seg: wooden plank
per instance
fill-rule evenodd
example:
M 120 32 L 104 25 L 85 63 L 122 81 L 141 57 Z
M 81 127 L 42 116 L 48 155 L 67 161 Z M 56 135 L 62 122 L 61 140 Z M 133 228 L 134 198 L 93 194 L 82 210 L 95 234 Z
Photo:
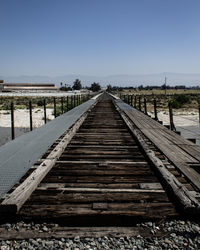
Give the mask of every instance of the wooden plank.
M 136 145 L 131 146 L 123 145 L 114 145 L 116 146 L 108 145 L 93 145 L 91 149 L 91 145 L 77 145 L 79 146 L 71 144 L 69 146 L 68 144 L 68 149 L 79 149 L 81 148 L 88 149 L 88 148 L 92 150 L 102 149 L 107 150 L 111 149 L 114 150 L 124 150 L 126 149 L 131 150 L 136 149 L 139 147 Z
M 87 169 L 89 170 L 80 169 L 76 170 L 68 169 L 62 169 L 54 168 L 56 169 L 52 169 L 48 176 L 88 176 L 127 176 L 136 176 L 140 175 L 147 176 L 152 176 L 153 174 L 149 167 L 149 169 L 142 170 L 138 169 L 136 172 L 136 169 L 130 170 L 130 168 L 127 172 L 127 169 L 121 170 L 103 170 Z
M 141 131 L 135 128 L 132 123 L 122 111 L 121 114 L 124 120 L 132 132 L 134 136 L 135 136 L 145 152 L 150 161 L 154 164 L 153 165 L 160 175 L 165 183 L 167 187 L 173 194 L 176 197 L 179 204 L 184 211 L 188 213 L 199 213 L 200 211 L 200 204 L 196 198 L 189 192 L 185 186 L 181 184 L 175 176 L 169 172 L 160 159 L 156 157 L 154 153 L 149 147 L 143 139 Z M 198 184 L 200 184 L 199 180 L 198 179 Z M 163 152 L 162 148 L 161 151 Z
M 64 191 L 60 192 L 57 190 L 49 189 L 51 190 L 37 190 L 32 194 L 31 199 L 26 201 L 26 205 L 31 204 L 51 204 L 53 205 L 58 204 L 77 203 L 81 203 L 104 202 L 143 202 L 141 203 L 148 202 L 169 202 L 169 200 L 165 192 L 154 192 L 154 189 L 150 192 L 146 192 L 146 190 L 144 190 L 140 192 L 122 192 L 124 191 L 118 192 L 101 192 L 103 193 L 97 192 L 88 192 L 82 193 L 84 192 L 73 192 L 69 193 Z
M 162 134 L 157 135 L 160 132 L 152 130 L 150 131 L 147 129 L 142 129 L 142 131 L 156 146 L 157 147 L 166 155 L 169 160 L 173 162 L 176 167 L 185 175 L 189 178 L 192 183 L 200 190 L 200 179 L 196 171 L 192 169 L 188 166 L 187 162 L 190 162 L 197 163 L 198 161 L 188 153 L 185 151 L 180 149 L 178 146 L 174 145 L 170 145 L 170 144 L 165 142 L 166 140 L 160 135 Z M 133 118 L 133 113 L 124 111 L 136 125 L 140 126 L 136 120 L 136 117 Z M 174 138 L 179 138 L 181 137 L 175 134 L 174 134 Z M 156 122 L 149 118 L 147 118 L 151 120 L 148 122 Z M 170 131 L 169 133 L 174 133 L 172 132 Z M 181 141 L 185 141 L 184 139 Z
M 77 156 L 72 154 L 73 155 L 66 154 L 62 154 L 62 157 L 61 155 L 60 160 L 75 159 L 80 160 L 87 159 L 117 159 L 121 160 L 125 159 L 130 161 L 131 160 L 136 159 L 140 159 L 140 160 L 144 158 L 144 156 L 140 153 L 139 153 L 135 155 L 130 154 L 118 155 L 112 155 L 107 154 L 107 155 L 96 154 L 90 155 L 92 154 L 86 155 L 79 155 L 79 158 L 77 159 Z
M 157 146 L 172 162 L 177 161 L 177 159 L 182 162 L 197 162 L 197 160 L 186 152 L 179 148 L 179 146 L 172 144 L 165 138 L 163 138 L 162 133 L 161 135 L 160 131 L 142 129 L 141 131 Z
M 138 168 L 139 168 L 140 171 L 152 172 L 149 167 L 148 165 L 135 164 L 133 165 L 125 165 L 123 164 L 115 165 L 99 164 L 89 164 L 91 165 L 85 164 L 76 164 L 72 165 L 68 164 L 57 164 L 57 162 L 55 166 L 52 170 L 53 172 L 60 171 L 64 171 L 68 172 L 76 170 L 80 171 L 85 171 L 85 170 L 89 171 L 98 170 L 109 170 L 107 171 L 116 170 L 122 170 L 127 172 L 128 171 L 133 171 L 137 172 Z
M 84 148 L 79 148 L 75 149 L 71 148 L 67 148 L 63 153 L 64 154 L 76 154 L 80 155 L 85 154 L 91 154 L 89 155 L 96 154 L 106 155 L 108 154 L 110 155 L 123 154 L 127 155 L 132 154 L 136 154 L 140 153 L 140 149 L 137 147 L 138 148 L 130 149 L 109 149 L 100 149 L 92 148 L 94 149 Z
M 139 217 L 144 219 L 147 218 L 162 219 L 165 217 L 177 216 L 177 213 L 172 203 L 153 203 L 155 202 L 149 203 L 134 203 L 128 202 L 130 203 L 108 203 L 108 209 L 102 211 L 92 209 L 91 204 L 80 204 L 54 205 L 24 205 L 19 212 L 19 216 L 26 218 L 48 219 L 49 218 L 53 219 L 60 218 L 64 218 L 78 215 L 81 216 L 107 215 L 128 216 L 134 216 Z
M 158 179 L 154 176 L 111 176 L 56 176 L 58 177 L 52 176 L 48 176 L 48 182 L 52 182 L 63 183 L 63 182 L 68 183 L 74 183 L 72 182 L 81 183 L 96 183 L 94 182 L 103 183 L 108 183 L 106 184 L 113 183 L 131 183 L 150 182 L 156 182 L 157 180 Z M 46 182 L 45 178 L 44 181 L 45 182 Z
M 145 161 L 140 161 L 136 162 L 132 161 L 134 162 L 120 161 L 121 162 L 117 161 L 107 160 L 108 161 L 104 161 L 103 164 L 110 165 L 117 165 L 122 164 L 128 166 L 140 165 L 147 164 L 145 165 L 149 164 Z M 102 161 L 91 161 L 87 160 L 77 161 L 65 161 L 57 160 L 56 163 L 61 164 L 78 164 L 76 165 L 85 164 L 102 164 Z
M 155 190 L 159 191 L 157 190 L 163 190 L 162 185 L 159 183 L 140 183 L 139 186 L 141 189 L 152 190 L 157 191 Z
M 178 146 L 184 150 L 193 157 L 200 162 L 200 147 L 198 145 L 178 144 Z
M 139 227 L 54 227 L 48 232 L 40 232 L 35 230 L 31 230 L 19 229 L 18 231 L 14 230 L 8 231 L 4 228 L 0 228 L 0 240 L 18 240 L 39 239 L 37 238 L 44 239 L 50 239 L 73 238 L 77 236 L 84 238 L 97 238 L 106 236 L 119 238 L 124 237 L 136 237 L 139 235 L 143 237 L 143 238 L 147 238 L 152 237 L 151 229 L 147 228 Z M 167 233 L 160 229 L 153 234 L 154 237 L 165 237 L 171 233 Z
M 46 183 L 40 183 L 39 187 L 43 187 L 48 189 L 49 188 L 59 188 L 59 185 L 63 185 L 60 187 L 64 187 L 81 188 L 110 188 L 114 189 L 125 188 L 123 189 L 135 188 L 135 189 L 139 188 L 138 184 L 136 183 L 102 183 L 98 182 L 92 183 L 57 183 L 51 182 L 53 183 L 48 183 L 44 182 Z
M 92 209 L 95 210 L 107 210 L 108 208 L 108 204 L 106 203 L 101 203 L 97 202 L 99 203 L 93 203 L 92 205 Z
M 163 190 L 161 185 L 156 185 L 160 183 L 152 183 L 155 184 L 151 186 L 151 184 L 138 184 L 144 187 L 144 189 L 130 189 L 126 188 L 120 189 L 102 188 L 73 188 L 59 187 L 57 188 L 56 186 L 56 191 L 63 192 L 75 193 L 73 192 L 82 193 L 119 193 L 153 193 L 151 192 L 158 193 L 164 193 L 164 190 Z M 48 189 L 45 187 L 39 187 L 38 186 L 37 191 L 42 191 L 42 190 L 46 191 Z M 50 192 L 51 194 L 51 189 Z M 154 186 L 154 190 L 153 188 Z M 157 186 L 157 190 L 156 188 Z

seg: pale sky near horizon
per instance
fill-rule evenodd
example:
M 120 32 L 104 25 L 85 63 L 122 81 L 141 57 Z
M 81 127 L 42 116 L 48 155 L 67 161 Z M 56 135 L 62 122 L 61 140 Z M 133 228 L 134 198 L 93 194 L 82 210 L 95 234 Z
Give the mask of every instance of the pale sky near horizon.
M 189 73 L 200 73 L 200 0 L 58 0 L 0 0 L 0 76 L 25 75 L 41 75 L 54 76 L 70 74 L 96 75 L 101 76 L 120 74 L 146 74 L 166 72 Z

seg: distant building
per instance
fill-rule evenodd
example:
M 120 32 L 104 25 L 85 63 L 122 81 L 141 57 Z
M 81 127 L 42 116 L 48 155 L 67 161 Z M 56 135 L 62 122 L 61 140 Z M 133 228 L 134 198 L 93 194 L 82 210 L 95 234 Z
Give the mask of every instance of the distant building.
M 0 80 L 0 91 L 5 92 L 51 92 L 58 91 L 58 87 L 55 86 L 55 84 L 49 83 L 4 83 L 4 82 Z

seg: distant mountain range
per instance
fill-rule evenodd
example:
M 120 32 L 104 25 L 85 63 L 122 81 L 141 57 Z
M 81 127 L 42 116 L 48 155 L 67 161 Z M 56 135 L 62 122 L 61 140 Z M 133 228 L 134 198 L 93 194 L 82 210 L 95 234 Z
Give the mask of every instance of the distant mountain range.
M 103 77 L 98 76 L 76 75 L 68 75 L 51 77 L 47 76 L 30 76 L 26 75 L 18 76 L 0 76 L 0 79 L 4 80 L 4 82 L 15 83 L 19 82 L 20 83 L 54 83 L 59 86 L 62 81 L 64 86 L 64 84 L 68 84 L 72 85 L 74 80 L 78 78 L 82 81 L 83 86 L 90 86 L 94 82 L 99 82 L 103 87 L 109 84 L 113 86 L 133 86 L 133 87 L 141 85 L 160 85 L 164 84 L 165 75 L 167 78 L 167 85 L 176 86 L 174 85 L 200 86 L 200 74 L 193 74 L 175 73 L 171 73 L 167 72 L 165 73 L 156 74 L 136 75 L 130 75 L 126 74 L 105 76 Z

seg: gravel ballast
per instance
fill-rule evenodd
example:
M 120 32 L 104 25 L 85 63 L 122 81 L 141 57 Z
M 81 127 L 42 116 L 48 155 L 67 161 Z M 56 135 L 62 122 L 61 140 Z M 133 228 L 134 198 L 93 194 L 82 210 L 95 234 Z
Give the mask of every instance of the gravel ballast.
M 66 237 L 44 239 L 39 237 L 37 238 L 32 238 L 24 240 L 4 240 L 0 241 L 0 250 L 17 249 L 71 249 L 75 250 L 82 249 L 140 249 L 138 250 L 147 249 L 196 249 L 200 249 L 200 223 L 190 221 L 178 220 L 174 220 L 172 221 L 168 221 L 161 223 L 148 222 L 137 224 L 138 228 L 146 229 L 150 232 L 150 236 L 139 235 L 132 237 L 127 236 L 121 237 L 115 237 L 106 235 L 101 237 L 93 238 L 95 237 L 81 237 L 77 234 L 74 238 L 64 238 Z M 32 223 L 28 224 L 21 222 L 14 224 L 7 223 L 1 226 L 0 228 L 6 230 L 8 234 L 13 231 L 17 232 L 33 230 L 39 233 L 51 233 L 53 229 L 60 226 L 56 224 L 49 224 L 45 223 L 41 224 L 36 224 Z M 159 231 L 163 231 L 162 237 L 157 237 L 156 235 Z

